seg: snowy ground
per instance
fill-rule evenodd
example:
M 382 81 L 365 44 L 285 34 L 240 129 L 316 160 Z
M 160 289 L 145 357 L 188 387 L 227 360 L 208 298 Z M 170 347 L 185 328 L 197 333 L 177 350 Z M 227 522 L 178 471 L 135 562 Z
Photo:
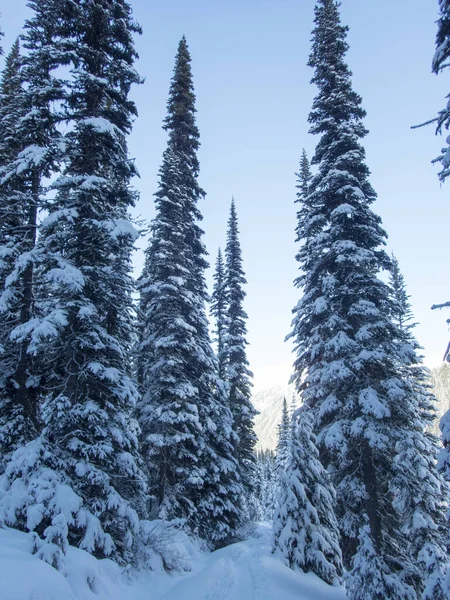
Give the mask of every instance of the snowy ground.
M 70 550 L 67 563 L 68 573 L 67 578 L 29 553 L 29 538 L 24 534 L 11 530 L 0 530 L 0 600 L 257 600 L 345 600 L 345 594 L 343 590 L 330 587 L 312 574 L 295 573 L 270 554 L 270 542 L 271 530 L 269 524 L 260 524 L 250 539 L 227 547 L 210 554 L 200 554 L 194 559 L 192 572 L 184 574 L 174 574 L 143 572 L 129 580 L 123 575 L 115 564 L 107 560 L 97 560 L 85 552 L 74 548 Z

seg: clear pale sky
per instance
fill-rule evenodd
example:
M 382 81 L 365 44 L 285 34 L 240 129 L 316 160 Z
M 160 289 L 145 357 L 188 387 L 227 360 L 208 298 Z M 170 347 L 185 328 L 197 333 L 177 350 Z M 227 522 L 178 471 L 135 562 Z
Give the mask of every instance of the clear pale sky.
M 149 220 L 154 214 L 152 195 L 157 187 L 157 174 L 167 137 L 161 128 L 177 44 L 185 33 L 191 52 L 201 140 L 201 184 L 208 194 L 200 206 L 204 216 L 205 241 L 213 264 L 219 244 L 223 247 L 231 195 L 235 197 L 239 219 L 245 269 L 247 274 L 248 354 L 258 388 L 285 381 L 289 376 L 292 346 L 283 339 L 290 330 L 291 310 L 300 296 L 292 283 L 298 269 L 295 260 L 295 175 L 303 146 L 311 156 L 316 141 L 308 133 L 307 116 L 316 90 L 309 84 L 312 74 L 307 64 L 313 20 L 314 0 L 130 0 L 136 17 L 145 31 L 136 43 L 140 56 L 137 68 L 146 81 L 132 92 L 140 113 L 130 140 L 130 152 L 136 159 L 141 178 L 134 183 L 142 194 L 136 213 Z M 362 95 L 370 132 L 365 142 L 372 184 L 379 196 L 373 208 L 380 216 L 389 235 L 388 249 L 396 254 L 407 283 L 418 326 L 415 332 L 430 365 L 438 364 L 450 338 L 446 323 L 450 313 L 430 310 L 431 304 L 450 300 L 447 239 L 450 218 L 449 183 L 440 187 L 432 160 L 439 152 L 443 141 L 434 136 L 433 126 L 412 131 L 410 126 L 434 117 L 450 90 L 449 71 L 437 77 L 430 72 L 439 6 L 437 0 L 380 0 L 373 2 L 342 0 L 342 21 L 350 26 L 348 62 L 352 70 L 355 90 Z M 3 46 L 7 51 L 29 13 L 25 0 L 3 1 L 0 20 L 5 35 Z M 142 266 L 142 253 L 136 252 L 136 275 Z

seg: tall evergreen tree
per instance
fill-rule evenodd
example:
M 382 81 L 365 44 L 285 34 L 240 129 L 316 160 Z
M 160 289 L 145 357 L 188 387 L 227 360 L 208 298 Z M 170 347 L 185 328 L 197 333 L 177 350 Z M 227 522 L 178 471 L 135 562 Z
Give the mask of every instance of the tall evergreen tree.
M 278 494 L 279 487 L 276 464 L 276 459 L 272 451 L 266 450 L 260 450 L 256 452 L 256 461 L 255 476 L 253 488 L 249 501 L 249 515 L 252 520 L 272 522 Z
M 405 280 L 400 268 L 397 258 L 392 253 L 391 258 L 391 264 L 389 276 L 389 282 L 392 297 L 395 303 L 392 317 L 394 322 L 399 328 L 401 330 L 406 333 L 410 332 L 417 324 L 412 320 L 414 319 L 410 301 L 409 300 L 410 297 L 407 293 Z
M 436 48 L 432 63 L 432 71 L 438 75 L 441 71 L 449 66 L 450 50 L 450 0 L 438 0 L 439 5 L 440 17 L 437 22 L 438 24 L 438 29 L 436 37 Z M 443 182 L 450 173 L 450 147 L 446 139 L 446 146 L 443 148 L 440 156 L 436 158 L 434 162 L 440 162 L 443 167 L 438 176 Z M 445 107 L 438 113 L 436 134 L 442 134 L 443 130 L 448 131 L 450 124 L 450 107 L 447 101 Z
M 303 198 L 307 196 L 309 192 L 309 188 L 312 178 L 312 174 L 309 161 L 308 156 L 304 148 L 302 154 L 300 161 L 300 166 L 299 171 L 297 175 L 297 189 L 299 190 L 297 194 L 297 202 L 301 202 Z
M 16 326 L 28 316 L 28 302 L 25 306 L 24 289 L 22 281 L 9 277 L 14 273 L 16 260 L 24 251 L 32 249 L 34 245 L 34 239 L 30 249 L 29 230 L 27 226 L 26 201 L 26 186 L 23 180 L 16 178 L 6 179 L 8 169 L 23 148 L 23 140 L 16 135 L 17 124 L 25 115 L 24 91 L 22 87 L 19 40 L 16 40 L 6 58 L 0 89 L 0 171 L 1 175 L 0 190 L 0 341 L 1 348 L 0 359 L 0 463 L 4 464 L 9 454 L 37 433 L 37 424 L 35 416 L 35 385 L 25 392 L 17 380 L 18 363 L 27 359 L 26 354 L 21 358 L 21 347 L 9 337 Z
M 305 149 L 303 149 L 301 158 L 299 171 L 297 174 L 297 185 L 296 204 L 299 204 L 299 208 L 297 212 L 297 225 L 295 230 L 296 234 L 296 242 L 303 243 L 304 231 L 307 226 L 307 221 L 309 217 L 308 208 L 308 203 L 305 201 L 308 196 L 312 178 L 311 166 Z M 300 253 L 296 255 L 296 260 L 300 262 L 302 261 L 302 257 Z
M 39 209 L 45 204 L 44 179 L 52 176 L 57 168 L 58 142 L 60 138 L 56 125 L 60 116 L 55 108 L 63 98 L 63 87 L 57 67 L 68 64 L 68 51 L 55 41 L 63 19 L 62 14 L 65 9 L 59 0 L 43 0 L 39 3 L 32 0 L 29 4 L 35 15 L 26 22 L 23 43 L 26 52 L 22 60 L 19 55 L 19 43 L 15 44 L 8 58 L 2 82 L 1 111 L 0 173 L 1 219 L 0 229 L 1 259 L 0 318 L 2 325 L 3 341 L 7 340 L 5 350 L 0 359 L 0 401 L 2 405 L 0 429 L 0 453 L 6 455 L 24 443 L 36 437 L 40 429 L 38 387 L 42 385 L 42 364 L 38 366 L 39 358 L 34 357 L 35 351 L 29 344 L 37 323 L 37 283 L 36 270 L 39 258 L 36 248 Z M 41 329 L 36 335 L 44 335 L 48 332 Z
M 436 417 L 435 410 L 436 400 L 430 391 L 429 372 L 423 367 L 421 357 L 414 353 L 408 365 L 398 364 L 404 378 L 409 380 L 412 389 L 409 399 L 413 409 L 410 413 L 410 426 L 396 445 L 397 455 L 394 462 L 394 476 L 391 482 L 391 487 L 398 513 L 402 516 L 402 528 L 409 542 L 409 552 L 413 562 L 425 576 L 425 587 L 421 599 L 446 598 L 445 576 L 449 566 L 446 556 L 445 537 L 445 508 L 448 504 L 449 496 L 447 487 L 436 471 L 438 448 L 437 441 L 430 431 Z M 418 351 L 420 347 L 413 333 L 415 323 L 405 281 L 397 259 L 392 255 L 390 284 L 393 307 L 392 317 L 401 332 L 399 343 L 407 343 Z M 420 583 L 416 586 L 420 592 L 422 588 Z
M 242 265 L 242 253 L 239 238 L 238 222 L 234 199 L 232 199 L 228 224 L 226 249 L 225 247 L 226 265 L 227 323 L 225 346 L 226 378 L 229 388 L 229 402 L 233 417 L 233 427 L 238 437 L 236 453 L 243 484 L 247 491 L 251 491 L 255 461 L 255 446 L 257 439 L 254 429 L 253 419 L 257 413 L 252 403 L 251 396 L 251 380 L 252 374 L 248 368 L 248 362 L 246 354 L 246 325 L 247 315 L 243 307 L 243 302 L 246 295 L 243 287 L 246 283 L 245 275 Z
M 351 73 L 345 61 L 347 28 L 340 23 L 339 4 L 336 0 L 318 0 L 315 10 L 315 26 L 309 65 L 314 68 L 313 83 L 319 88 L 309 118 L 312 133 L 320 136 L 312 162 L 318 168 L 300 205 L 297 234 L 302 245 L 297 256 L 302 273 L 295 283 L 303 289 L 303 296 L 294 311 L 293 335 L 297 352 L 294 379 L 304 401 L 314 412 L 322 461 L 331 470 L 337 493 L 337 512 L 342 538 L 345 563 L 349 566 L 355 553 L 361 552 L 365 545 L 358 545 L 358 536 L 367 519 L 374 548 L 389 577 L 397 579 L 396 587 L 403 590 L 405 598 L 424 588 L 425 581 L 419 581 L 406 540 L 403 517 L 393 499 L 392 482 L 398 473 L 395 461 L 402 451 L 396 444 L 407 437 L 415 427 L 421 427 L 416 390 L 410 377 L 403 377 L 405 369 L 416 361 L 414 349 L 391 319 L 394 310 L 388 286 L 378 278 L 378 270 L 390 268 L 390 260 L 383 248 L 386 237 L 380 218 L 371 211 L 370 206 L 376 196 L 369 182 L 364 150 L 360 142 L 367 132 L 362 123 L 365 113 L 361 106 L 361 98 L 352 90 Z M 417 475 L 413 468 L 404 473 L 409 482 Z M 433 521 L 433 509 L 429 508 L 427 518 Z M 414 455 L 419 462 L 419 444 Z
M 240 522 L 240 498 L 242 491 L 233 450 L 232 416 L 228 405 L 224 386 L 217 373 L 217 364 L 210 342 L 205 307 L 207 295 L 204 273 L 207 264 L 198 221 L 202 218 L 196 203 L 204 194 L 197 181 L 199 170 L 197 155 L 199 134 L 195 121 L 195 99 L 188 47 L 184 36 L 178 48 L 164 125 L 169 137 L 160 172 L 159 188 L 156 194 L 156 216 L 152 225 L 152 237 L 146 253 L 146 263 L 140 286 L 142 325 L 139 359 L 144 395 L 139 407 L 143 449 L 150 472 L 151 488 L 159 515 L 166 518 L 185 517 L 191 528 L 217 545 L 232 534 Z
M 292 395 L 290 409 L 290 415 L 291 421 L 297 408 L 297 398 L 295 392 L 293 392 Z
M 276 462 L 278 471 L 285 471 L 289 460 L 290 454 L 291 432 L 291 417 L 288 409 L 286 397 L 283 398 L 282 414 L 281 421 L 278 427 L 278 440 L 276 452 Z
M 4 476 L 10 486 L 2 501 L 2 517 L 12 525 L 36 532 L 36 550 L 44 559 L 58 565 L 68 542 L 101 556 L 111 556 L 122 563 L 132 562 L 139 524 L 138 515 L 145 509 L 145 477 L 138 454 L 136 425 L 131 415 L 137 394 L 131 379 L 129 352 L 132 339 L 132 280 L 130 274 L 130 260 L 135 234 L 127 214 L 136 199 L 128 183 L 136 171 L 128 157 L 126 139 L 137 109 L 128 97 L 131 85 L 141 81 L 133 66 L 136 55 L 132 35 L 141 30 L 133 20 L 130 7 L 124 0 L 93 0 L 88 3 L 59 3 L 60 11 L 54 16 L 44 12 L 51 4 L 39 1 L 35 20 L 46 18 L 37 24 L 47 34 L 41 47 L 52 53 L 57 46 L 70 50 L 70 80 L 64 104 L 69 127 L 64 142 L 64 173 L 55 181 L 56 197 L 47 206 L 49 214 L 42 225 L 40 243 L 40 277 L 45 283 L 48 295 L 33 333 L 34 351 L 44 352 L 52 370 L 47 375 L 47 424 L 41 436 L 14 454 Z M 51 29 L 52 18 L 57 18 L 57 29 Z M 17 489 L 23 491 L 17 500 Z
M 220 378 L 225 379 L 226 368 L 225 347 L 225 339 L 227 327 L 227 296 L 225 274 L 225 268 L 220 247 L 219 248 L 215 267 L 213 291 L 211 298 L 211 307 L 210 311 L 215 320 L 215 340 L 217 344 L 217 350 L 218 372 Z
M 311 413 L 303 408 L 298 410 L 294 418 L 290 458 L 286 471 L 282 473 L 283 481 L 274 520 L 274 550 L 279 552 L 287 566 L 307 572 L 313 572 L 329 584 L 338 585 L 343 572 L 341 551 L 339 545 L 339 530 L 334 511 L 335 493 L 328 475 L 320 463 L 318 450 L 315 443 L 316 438 L 312 431 Z

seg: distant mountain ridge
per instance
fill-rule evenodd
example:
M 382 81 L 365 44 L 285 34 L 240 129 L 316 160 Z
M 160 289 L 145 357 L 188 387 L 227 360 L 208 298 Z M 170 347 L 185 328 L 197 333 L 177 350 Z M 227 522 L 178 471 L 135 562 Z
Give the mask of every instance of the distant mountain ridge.
M 260 414 L 255 417 L 255 431 L 258 437 L 257 449 L 266 449 L 275 450 L 277 444 L 278 432 L 278 425 L 281 420 L 283 398 L 286 397 L 289 409 L 291 407 L 293 396 L 296 397 L 294 385 L 277 385 L 253 394 L 253 404 Z M 296 400 L 296 407 L 300 403 Z
M 278 437 L 278 426 L 281 420 L 283 397 L 287 398 L 289 408 L 292 404 L 292 398 L 295 393 L 294 385 L 276 385 L 253 394 L 253 404 L 260 414 L 255 417 L 255 430 L 258 437 L 257 449 L 264 449 L 275 450 Z M 432 428 L 436 436 L 440 438 L 439 420 L 450 407 L 450 364 L 443 363 L 438 367 L 431 369 L 430 378 L 431 390 L 437 398 L 436 409 L 437 417 Z M 296 406 L 301 405 L 297 396 Z

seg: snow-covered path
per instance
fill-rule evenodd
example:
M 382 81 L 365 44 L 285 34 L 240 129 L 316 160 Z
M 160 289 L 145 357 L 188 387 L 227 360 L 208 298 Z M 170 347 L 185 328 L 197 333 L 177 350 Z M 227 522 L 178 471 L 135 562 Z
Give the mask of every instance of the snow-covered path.
M 262 523 L 256 526 L 254 535 L 244 542 L 234 544 L 210 554 L 200 552 L 194 545 L 190 547 L 193 571 L 187 573 L 155 571 L 140 571 L 130 578 L 122 574 L 120 568 L 110 560 L 98 560 L 83 550 L 71 547 L 66 558 L 67 566 L 66 577 L 31 553 L 30 537 L 26 534 L 12 529 L 0 529 L 0 600 L 329 600 L 345 600 L 344 590 L 330 587 L 314 575 L 294 572 L 285 566 L 271 554 L 271 528 L 269 524 Z M 187 546 L 183 551 L 190 552 Z
M 255 536 L 243 542 L 237 543 L 217 551 L 207 557 L 204 568 L 195 574 L 184 577 L 168 592 L 157 600 L 344 600 L 345 596 L 343 590 L 334 589 L 324 583 L 315 576 L 293 572 L 271 555 L 270 549 L 271 527 L 267 524 L 259 524 L 256 530 Z

